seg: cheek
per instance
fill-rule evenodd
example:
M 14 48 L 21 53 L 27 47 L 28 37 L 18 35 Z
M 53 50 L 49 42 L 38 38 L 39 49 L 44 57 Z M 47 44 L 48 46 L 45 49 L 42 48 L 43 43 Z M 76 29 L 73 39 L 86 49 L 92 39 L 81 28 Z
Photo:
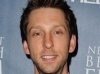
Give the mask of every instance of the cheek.
M 66 35 L 65 37 L 58 38 L 54 38 L 54 45 L 55 45 L 59 48 L 68 49 L 69 45 L 69 39 Z
M 38 56 L 40 52 L 41 54 L 42 48 L 42 41 L 40 40 L 35 40 L 30 38 L 30 40 L 28 42 L 30 53 L 33 57 L 33 55 L 36 56 L 37 56 L 38 53 Z
M 31 44 L 30 47 L 29 45 L 30 55 L 33 61 L 37 61 L 38 59 L 39 57 L 40 59 L 40 55 L 41 51 L 38 45 L 34 44 Z
M 69 47 L 69 38 L 67 41 L 67 37 L 65 38 L 55 39 L 54 43 L 54 47 L 59 53 L 63 55 L 63 56 L 68 55 Z
M 41 44 L 36 42 L 35 43 L 33 42 L 29 45 L 30 53 L 34 53 L 34 54 L 38 53 L 36 54 L 40 53 L 40 52 L 42 48 L 41 49 Z
M 43 39 L 37 39 L 30 37 L 28 41 L 28 42 L 30 49 L 33 48 L 31 49 L 38 50 L 36 49 L 41 48 L 42 40 Z

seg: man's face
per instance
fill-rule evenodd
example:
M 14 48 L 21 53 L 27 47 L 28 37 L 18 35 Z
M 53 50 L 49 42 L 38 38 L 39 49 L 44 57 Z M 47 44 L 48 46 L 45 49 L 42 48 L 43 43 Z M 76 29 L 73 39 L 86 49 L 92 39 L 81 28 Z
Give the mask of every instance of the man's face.
M 76 41 L 72 37 L 70 41 L 69 34 L 69 33 L 67 25 L 65 21 L 64 13 L 59 9 L 51 8 L 40 8 L 35 10 L 34 10 L 30 13 L 29 18 L 29 22 L 27 28 L 27 41 L 23 41 L 25 42 L 23 43 L 24 49 L 26 54 L 30 54 L 31 57 L 36 67 L 37 68 L 43 72 L 46 73 L 54 73 L 58 71 L 59 70 L 63 69 L 64 66 L 67 62 L 68 54 L 69 52 L 73 52 L 73 51 L 75 47 L 75 45 L 71 44 L 74 42 L 72 41 Z M 72 42 L 70 42 L 71 40 Z

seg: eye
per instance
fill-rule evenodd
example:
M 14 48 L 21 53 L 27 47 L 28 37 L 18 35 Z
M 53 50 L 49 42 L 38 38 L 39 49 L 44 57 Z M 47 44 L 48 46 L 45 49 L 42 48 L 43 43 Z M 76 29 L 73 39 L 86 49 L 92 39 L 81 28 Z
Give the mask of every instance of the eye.
M 32 35 L 34 36 L 39 36 L 43 35 L 39 32 L 37 32 Z
M 60 31 L 55 31 L 55 34 L 59 34 L 58 35 L 63 33 Z

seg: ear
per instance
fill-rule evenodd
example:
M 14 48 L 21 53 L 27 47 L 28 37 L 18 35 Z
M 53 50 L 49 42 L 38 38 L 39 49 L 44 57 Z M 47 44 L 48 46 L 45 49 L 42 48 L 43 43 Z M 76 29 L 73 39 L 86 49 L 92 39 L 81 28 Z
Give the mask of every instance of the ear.
M 24 41 L 23 44 L 23 48 L 25 53 L 29 55 L 30 54 L 27 41 Z
M 69 53 L 70 53 L 74 52 L 76 45 L 76 36 L 74 35 L 73 34 L 70 40 Z

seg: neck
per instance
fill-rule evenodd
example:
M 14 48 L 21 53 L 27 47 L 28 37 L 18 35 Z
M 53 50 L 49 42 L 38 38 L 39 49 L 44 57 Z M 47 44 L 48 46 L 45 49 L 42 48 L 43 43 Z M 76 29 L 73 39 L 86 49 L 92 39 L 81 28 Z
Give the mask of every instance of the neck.
M 68 74 L 68 72 L 67 63 L 66 63 L 63 68 L 61 72 L 59 73 L 56 74 Z M 34 67 L 34 71 L 35 73 L 33 74 L 40 74 L 35 65 Z
M 68 69 L 67 66 L 68 68 L 67 64 L 67 62 L 64 66 L 62 71 L 61 74 L 68 74 Z

